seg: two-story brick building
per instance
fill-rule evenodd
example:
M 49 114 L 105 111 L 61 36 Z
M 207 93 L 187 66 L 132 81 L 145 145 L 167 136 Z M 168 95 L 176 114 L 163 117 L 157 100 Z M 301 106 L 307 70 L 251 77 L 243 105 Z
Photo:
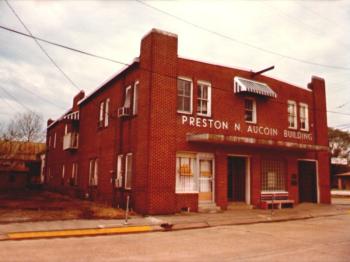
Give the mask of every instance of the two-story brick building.
M 325 81 L 314 76 L 307 87 L 302 88 L 249 71 L 189 60 L 178 56 L 178 40 L 176 35 L 154 29 L 141 40 L 140 56 L 129 66 L 117 74 L 87 97 L 81 92 L 74 98 L 72 108 L 57 121 L 48 121 L 46 182 L 51 188 L 124 207 L 128 194 L 132 209 L 144 214 L 160 214 L 173 213 L 183 209 L 197 211 L 200 206 L 216 206 L 226 209 L 230 202 L 238 201 L 257 206 L 262 202 L 263 196 L 271 192 L 283 194 L 296 203 L 305 202 L 330 203 L 328 146 L 325 89 Z

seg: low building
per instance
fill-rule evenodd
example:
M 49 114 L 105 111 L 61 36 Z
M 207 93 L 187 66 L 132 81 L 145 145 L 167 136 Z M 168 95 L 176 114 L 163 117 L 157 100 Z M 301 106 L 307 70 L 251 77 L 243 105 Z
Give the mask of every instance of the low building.
M 0 140 L 0 191 L 18 189 L 23 189 L 32 185 L 40 183 L 40 168 L 41 162 L 40 155 L 45 155 L 45 143 L 40 143 L 26 142 L 14 141 Z
M 243 202 L 258 207 L 269 194 L 280 194 L 295 203 L 305 202 L 330 203 L 329 159 L 326 110 L 325 81 L 318 77 L 313 77 L 307 87 L 300 87 L 250 71 L 201 62 L 178 57 L 178 35 L 154 29 L 141 40 L 140 56 L 87 97 L 81 91 L 73 100 L 72 108 L 56 121 L 49 120 L 47 129 L 46 182 L 53 189 L 124 207 L 128 198 L 134 211 L 145 214 L 169 214 L 185 209 L 195 211 L 202 207 L 214 206 L 225 210 L 231 202 Z

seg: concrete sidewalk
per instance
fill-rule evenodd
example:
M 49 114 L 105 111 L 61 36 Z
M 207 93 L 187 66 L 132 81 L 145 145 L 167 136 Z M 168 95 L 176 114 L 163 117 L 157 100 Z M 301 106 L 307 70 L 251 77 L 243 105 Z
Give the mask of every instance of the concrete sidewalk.
M 137 216 L 130 218 L 127 224 L 122 220 L 72 220 L 58 221 L 36 222 L 28 222 L 5 224 L 0 224 L 0 240 L 13 240 L 43 238 L 85 236 L 96 235 L 117 234 L 134 233 L 188 229 L 201 228 L 225 225 L 236 225 L 294 220 L 348 214 L 350 215 L 350 200 L 348 205 L 337 205 L 301 204 L 289 209 L 274 210 L 273 213 L 269 210 L 253 209 L 235 209 L 213 214 L 207 213 L 182 213 L 174 215 L 158 216 L 147 216 L 145 217 Z

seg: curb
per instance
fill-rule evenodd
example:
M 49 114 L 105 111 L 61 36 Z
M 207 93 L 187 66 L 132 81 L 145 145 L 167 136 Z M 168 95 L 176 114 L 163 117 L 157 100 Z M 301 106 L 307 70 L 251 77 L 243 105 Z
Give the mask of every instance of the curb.
M 146 225 L 144 226 L 136 226 L 118 227 L 96 228 L 79 229 L 57 230 L 38 231 L 22 232 L 11 232 L 0 236 L 0 241 L 13 240 L 18 240 L 41 239 L 55 238 L 76 237 L 90 236 L 109 235 L 123 234 L 142 233 L 161 231 L 164 231 L 158 226 L 150 226 Z
M 265 223 L 274 223 L 309 219 L 323 217 L 329 217 L 347 214 L 350 212 L 345 213 L 338 213 L 319 215 L 311 215 L 285 218 L 287 217 L 274 218 L 272 217 L 266 220 L 256 220 L 237 222 L 232 222 L 224 221 L 216 223 L 212 223 L 207 221 L 203 222 L 196 222 L 172 224 L 167 224 L 167 227 L 160 225 L 152 225 L 154 226 L 146 225 L 136 226 L 114 227 L 97 228 L 75 229 L 52 230 L 42 231 L 16 232 L 12 232 L 4 234 L 0 234 L 0 241 L 41 239 L 62 238 L 73 237 L 96 236 L 106 235 L 129 234 L 140 233 L 161 232 L 165 232 L 196 229 L 215 227 L 224 226 L 260 224 Z

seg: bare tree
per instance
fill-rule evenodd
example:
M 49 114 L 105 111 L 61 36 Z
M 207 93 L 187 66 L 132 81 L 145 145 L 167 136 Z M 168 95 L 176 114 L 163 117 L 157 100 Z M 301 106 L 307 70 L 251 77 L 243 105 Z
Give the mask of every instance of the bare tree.
M 31 142 L 39 142 L 44 140 L 43 123 L 43 117 L 39 114 L 32 111 L 28 111 L 30 112 L 20 113 L 16 114 L 14 118 L 10 122 L 7 127 L 6 131 L 4 135 L 5 140 L 11 140 Z

